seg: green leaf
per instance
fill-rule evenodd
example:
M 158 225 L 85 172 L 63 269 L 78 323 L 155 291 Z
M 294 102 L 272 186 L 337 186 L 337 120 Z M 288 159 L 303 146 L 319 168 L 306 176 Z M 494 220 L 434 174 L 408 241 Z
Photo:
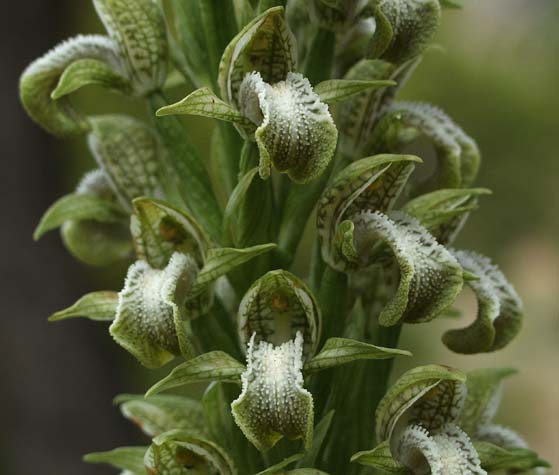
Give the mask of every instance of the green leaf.
M 150 388 L 146 394 L 147 398 L 163 391 L 188 384 L 211 381 L 220 381 L 236 383 L 240 383 L 240 375 L 245 371 L 245 366 L 225 353 L 220 351 L 212 351 L 214 352 L 205 353 L 175 367 L 169 375 Z
M 192 255 L 200 267 L 204 264 L 210 244 L 209 239 L 199 224 L 188 213 L 162 201 L 143 198 L 138 198 L 133 201 L 133 213 L 131 219 L 131 230 L 137 256 L 149 263 L 152 267 L 160 269 L 166 266 L 174 251 Z
M 324 81 L 314 87 L 314 91 L 319 97 L 321 101 L 327 104 L 333 104 L 347 99 L 357 94 L 367 91 L 386 87 L 395 86 L 397 82 L 390 80 L 374 80 L 370 81 L 360 80 L 336 79 Z
M 105 172 L 119 198 L 124 206 L 129 210 L 133 199 L 142 196 L 157 198 L 163 196 L 163 179 L 165 171 L 162 159 L 162 149 L 154 131 L 138 120 L 132 117 L 116 115 L 94 117 L 90 119 L 92 130 L 89 136 L 89 146 L 98 164 Z
M 324 442 L 331 426 L 335 411 L 331 409 L 315 427 L 313 435 L 313 440 L 311 448 L 306 452 L 304 456 L 297 464 L 298 467 L 311 466 L 315 465 L 316 462 L 323 447 Z
M 270 467 L 269 467 L 262 471 L 257 473 L 256 475 L 268 475 L 283 474 L 287 473 L 283 469 L 296 462 L 303 458 L 303 454 L 296 454 L 289 457 Z
M 438 168 L 434 174 L 424 182 L 418 185 L 420 192 L 444 188 L 461 188 L 470 186 L 476 178 L 479 169 L 481 158 L 479 149 L 475 141 L 453 122 L 451 118 L 439 109 L 430 105 L 421 103 L 396 102 L 392 104 L 372 134 L 371 141 L 377 151 L 397 153 L 403 150 L 420 137 L 424 137 L 432 143 L 437 155 Z
M 264 12 L 247 25 L 229 44 L 223 54 L 219 68 L 219 76 L 218 81 L 222 98 L 235 107 L 239 108 L 239 88 L 247 73 L 259 72 L 263 80 L 270 85 L 286 79 L 287 73 L 295 69 L 297 55 L 294 38 L 287 25 L 284 16 L 284 9 L 280 7 L 275 7 Z
M 144 456 L 148 448 L 146 447 L 122 447 L 106 452 L 92 453 L 84 456 L 84 462 L 99 464 L 97 463 L 108 464 L 120 470 L 127 470 L 136 475 L 141 475 L 145 473 Z
M 297 469 L 285 472 L 281 475 L 329 475 L 325 472 L 312 468 L 300 468 L 298 469 Z
M 169 115 L 195 115 L 241 124 L 247 124 L 247 120 L 234 108 L 220 99 L 208 88 L 204 87 L 193 92 L 177 103 L 166 106 L 158 110 L 156 115 L 159 117 Z
M 413 218 L 400 212 L 391 213 L 391 219 L 379 213 L 365 212 L 352 219 L 355 226 L 352 241 L 355 248 L 351 251 L 356 255 L 347 257 L 358 260 L 359 267 L 363 268 L 375 261 L 375 247 L 379 241 L 384 243 L 389 247 L 400 270 L 400 278 L 396 292 L 380 313 L 379 318 L 381 325 L 390 326 L 400 322 L 420 323 L 434 319 L 453 303 L 462 288 L 463 283 L 462 268 L 454 256 L 442 246 Z
M 470 354 L 495 351 L 503 348 L 511 342 L 519 332 L 522 325 L 523 315 L 523 307 L 521 299 L 501 271 L 486 257 L 470 251 L 454 251 L 454 254 L 464 269 L 478 276 L 480 280 L 470 280 L 466 283 L 474 292 L 478 301 L 477 319 L 467 328 L 448 330 L 443 337 L 443 342 L 451 350 L 459 353 Z
M 61 137 L 80 135 L 88 131 L 90 127 L 88 119 L 82 116 L 72 105 L 67 96 L 58 100 L 52 100 L 51 95 L 58 85 L 61 77 L 67 68 L 77 61 L 89 59 L 102 62 L 119 71 L 120 63 L 117 44 L 105 36 L 98 35 L 76 36 L 63 42 L 29 65 L 23 73 L 20 80 L 20 96 L 24 107 L 30 117 L 49 133 Z
M 46 212 L 41 219 L 39 224 L 34 232 L 34 239 L 38 240 L 46 233 L 62 225 L 68 221 L 92 220 L 101 223 L 121 223 L 126 221 L 126 214 L 120 205 L 93 195 L 76 193 L 65 196 L 54 203 Z
M 160 8 L 154 0 L 94 0 L 94 5 L 98 14 L 109 34 L 118 45 L 122 61 L 129 77 L 133 89 L 136 95 L 142 96 L 159 89 L 164 85 L 167 74 L 168 51 L 166 27 Z
M 540 459 L 536 453 L 530 450 L 521 448 L 511 449 L 505 449 L 486 442 L 473 442 L 480 458 L 482 467 L 488 471 L 507 469 L 528 470 L 526 469 L 541 467 L 552 467 L 545 461 Z
M 438 429 L 457 420 L 464 402 L 466 377 L 463 373 L 447 367 L 436 365 L 428 365 L 414 368 L 403 374 L 388 391 L 378 405 L 376 412 L 376 440 L 386 440 L 391 441 L 399 435 L 393 433 L 402 429 L 398 424 L 400 418 L 406 422 L 406 427 L 416 423 L 429 431 Z
M 483 188 L 473 188 L 471 189 L 443 189 L 422 195 L 408 202 L 403 208 L 405 212 L 418 219 L 421 223 L 440 243 L 445 244 L 451 243 L 460 231 L 468 217 L 471 211 L 477 209 L 478 196 L 492 193 L 488 190 Z
M 205 435 L 207 431 L 204 415 L 200 402 L 194 399 L 173 395 L 159 395 L 147 398 L 142 395 L 122 395 L 115 398 L 115 404 L 120 404 L 122 415 L 135 424 L 148 436 L 154 437 L 171 430 L 183 430 L 193 433 Z
M 449 0 L 439 0 L 441 5 L 443 8 L 456 9 L 462 9 L 463 7 L 464 6 L 460 3 L 455 1 Z
M 109 90 L 113 90 L 128 94 L 130 86 L 128 79 L 115 70 L 111 65 L 97 59 L 84 59 L 76 61 L 68 66 L 64 71 L 60 78 L 55 90 L 51 94 L 52 100 L 58 100 L 86 86 L 93 85 L 100 86 Z
M 184 314 L 185 310 L 184 306 L 188 292 L 194 281 L 197 273 L 197 267 L 192 257 L 176 252 L 171 258 L 166 268 L 162 270 L 152 268 L 144 261 L 138 261 L 129 268 L 124 288 L 120 293 L 116 317 L 109 330 L 115 341 L 129 352 L 148 368 L 157 368 L 172 360 L 175 356 L 182 355 L 187 358 L 192 357 L 193 349 L 190 341 Z
M 411 471 L 392 458 L 388 441 L 385 441 L 373 449 L 372 450 L 359 452 L 355 454 L 351 457 L 351 461 L 367 466 L 372 467 L 382 475 L 409 475 Z
M 390 209 L 398 198 L 416 164 L 421 162 L 420 158 L 409 155 L 378 155 L 372 157 L 368 157 L 354 162 L 337 175 L 319 200 L 317 211 L 317 226 L 323 259 L 334 268 L 340 271 L 346 271 L 348 265 L 336 252 L 334 245 L 335 237 L 340 223 L 346 219 L 350 219 L 359 212 L 368 210 L 384 212 Z
M 100 291 L 87 294 L 81 298 L 71 306 L 55 313 L 48 318 L 49 322 L 54 322 L 74 318 L 87 318 L 96 321 L 112 321 L 115 317 L 118 301 L 118 293 L 110 291 Z
M 326 169 L 335 152 L 337 140 L 337 130 L 326 104 L 322 103 L 307 79 L 298 73 L 287 73 L 285 80 L 275 83 L 267 83 L 257 71 L 246 76 L 240 85 L 239 96 L 240 109 L 243 114 L 258 126 L 255 135 L 260 154 L 259 172 L 262 179 L 270 177 L 272 164 L 278 172 L 285 172 L 296 183 L 307 183 L 319 177 Z
M 304 370 L 306 374 L 338 366 L 359 360 L 382 359 L 392 358 L 398 356 L 411 356 L 410 352 L 403 350 L 379 347 L 359 341 L 343 338 L 330 338 L 326 342 L 321 351 L 313 358 L 305 364 Z
M 196 296 L 220 277 L 226 274 L 237 267 L 260 255 L 268 252 L 276 248 L 276 244 L 270 243 L 243 249 L 225 248 L 219 248 L 209 249 L 204 266 L 200 271 L 196 280 L 195 284 L 190 293 L 191 296 Z

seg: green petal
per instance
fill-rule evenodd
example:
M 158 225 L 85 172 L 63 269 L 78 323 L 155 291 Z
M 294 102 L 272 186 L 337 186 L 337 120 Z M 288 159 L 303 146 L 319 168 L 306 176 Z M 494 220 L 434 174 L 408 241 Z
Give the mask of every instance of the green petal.
M 396 292 L 381 312 L 379 320 L 382 325 L 389 326 L 399 322 L 418 323 L 432 320 L 449 307 L 454 301 L 463 285 L 462 269 L 458 262 L 450 252 L 442 246 L 414 219 L 400 212 L 392 213 L 390 218 L 379 213 L 365 212 L 352 219 L 356 227 L 353 233 L 353 240 L 360 267 L 364 267 L 375 260 L 376 247 L 380 241 L 389 247 L 400 270 L 400 278 Z
M 153 197 L 157 198 L 163 195 L 162 184 L 164 172 L 162 158 L 163 150 L 154 132 L 140 121 L 128 116 L 109 115 L 91 118 L 92 131 L 89 136 L 89 146 L 98 164 L 105 172 L 113 188 L 124 206 L 129 209 L 133 199 L 142 196 Z
M 72 106 L 67 97 L 63 97 L 59 100 L 52 100 L 51 95 L 58 85 L 61 77 L 67 69 L 80 60 L 95 60 L 102 63 L 116 74 L 121 73 L 121 66 L 117 45 L 107 37 L 98 35 L 76 36 L 61 43 L 43 56 L 32 63 L 23 73 L 20 80 L 20 94 L 22 102 L 27 112 L 33 120 L 50 133 L 62 137 L 82 134 L 88 131 L 90 127 L 87 119 L 79 114 Z
M 183 254 L 175 253 L 166 268 L 161 270 L 151 268 L 145 261 L 137 261 L 129 269 L 124 288 L 119 294 L 119 301 L 116 318 L 110 328 L 110 333 L 119 344 L 133 355 L 147 368 L 158 368 L 180 354 L 191 358 L 192 350 L 184 320 L 184 305 L 188 292 L 194 281 L 198 267 L 192 258 Z
M 239 398 L 232 403 L 232 411 L 236 422 L 247 438 L 261 451 L 266 451 L 273 447 L 284 436 L 290 439 L 303 439 L 306 448 L 311 448 L 314 416 L 312 395 L 303 388 L 303 339 L 300 332 L 296 338 L 279 346 L 263 341 L 255 344 L 254 337 L 250 341 L 247 353 L 247 370 L 242 374 L 243 389 Z
M 479 168 L 481 158 L 479 149 L 475 141 L 469 136 L 444 113 L 439 109 L 430 105 L 419 103 L 397 102 L 391 106 L 374 131 L 372 138 L 375 150 L 379 151 L 396 153 L 404 149 L 419 137 L 426 137 L 433 145 L 437 155 L 438 168 L 434 174 L 426 181 L 419 186 L 427 191 L 440 188 L 456 188 L 470 186 L 476 178 Z
M 202 409 L 201 403 L 197 400 L 175 395 L 160 395 L 146 398 L 142 395 L 122 395 L 115 398 L 115 403 L 120 404 L 120 409 L 123 415 L 139 427 L 147 436 L 154 437 L 171 430 L 183 430 L 204 435 L 206 431 L 206 426 Z
M 168 49 L 165 23 L 159 6 L 152 0 L 94 0 L 94 5 L 98 14 L 110 35 L 118 45 L 121 57 L 127 71 L 133 89 L 136 95 L 142 96 L 159 89 L 163 86 L 167 75 Z
M 286 271 L 280 270 L 269 272 L 255 282 L 247 292 L 240 303 L 238 324 L 240 341 L 244 348 L 255 334 L 256 343 L 263 341 L 276 345 L 280 345 L 294 339 L 298 332 L 302 333 L 305 359 L 314 353 L 320 334 L 321 317 L 317 302 L 309 288 L 296 276 Z
M 418 197 L 406 203 L 403 209 L 405 212 L 418 219 L 425 228 L 436 238 L 438 242 L 445 245 L 453 242 L 455 238 L 464 225 L 471 211 L 477 209 L 478 196 L 491 193 L 489 190 L 481 188 L 473 188 L 471 189 L 448 189 L 438 190 Z
M 108 464 L 120 470 L 126 470 L 130 472 L 134 475 L 142 475 L 145 473 L 144 456 L 148 448 L 146 447 L 121 447 L 111 451 L 87 454 L 84 458 L 84 462 L 99 464 L 97 463 Z
M 486 257 L 473 252 L 463 251 L 455 251 L 454 254 L 465 270 L 478 276 L 480 280 L 471 280 L 466 283 L 475 292 L 478 302 L 478 311 L 476 320 L 469 326 L 463 329 L 455 330 L 449 330 L 443 337 L 444 344 L 455 352 L 469 354 L 495 351 L 501 349 L 510 343 L 519 332 L 522 324 L 523 314 L 522 301 L 512 286 L 498 268 Z
M 220 381 L 236 383 L 240 383 L 240 376 L 245 370 L 245 366 L 224 352 L 218 351 L 213 352 L 205 353 L 175 367 L 171 373 L 165 378 L 157 383 L 147 391 L 146 396 L 149 397 L 163 391 L 188 384 L 212 381 Z
M 306 183 L 319 177 L 326 169 L 335 151 L 337 140 L 337 130 L 327 106 L 321 102 L 308 81 L 299 73 L 288 73 L 286 80 L 270 85 L 263 80 L 259 72 L 247 74 L 240 87 L 239 98 L 241 112 L 258 126 L 255 135 L 260 154 L 260 176 L 264 179 L 269 177 L 272 164 L 279 172 L 286 172 L 295 183 Z
M 71 306 L 55 313 L 49 317 L 49 322 L 54 322 L 67 319 L 84 317 L 96 321 L 111 321 L 115 318 L 118 302 L 118 293 L 110 291 L 100 291 L 87 294 L 81 298 Z
M 356 340 L 341 338 L 331 338 L 326 341 L 321 351 L 304 366 L 305 373 L 309 373 L 349 363 L 353 361 L 375 359 L 385 359 L 392 358 L 396 356 L 411 356 L 410 352 L 403 350 L 379 347 Z
M 376 434 L 377 440 L 389 440 L 391 445 L 397 441 L 399 433 L 408 425 L 417 424 L 430 431 L 442 428 L 445 424 L 454 422 L 458 419 L 466 396 L 465 375 L 459 371 L 438 365 L 430 365 L 417 367 L 403 374 L 388 391 L 379 404 L 376 411 Z
M 238 97 L 241 84 L 247 74 L 256 71 L 260 73 L 262 78 L 266 83 L 273 84 L 286 79 L 288 72 L 295 70 L 297 55 L 294 38 L 287 25 L 284 16 L 284 10 L 281 6 L 270 9 L 263 13 L 246 26 L 231 42 L 224 51 L 219 68 L 219 82 L 221 97 L 235 107 L 239 107 Z
M 419 55 L 427 47 L 438 28 L 441 16 L 440 0 L 380 0 L 375 9 L 375 17 L 377 24 L 381 26 L 374 35 L 370 46 L 372 57 L 378 57 L 394 63 L 400 64 Z
M 408 178 L 415 168 L 415 163 L 420 162 L 419 158 L 409 155 L 379 155 L 361 159 L 351 164 L 338 174 L 323 194 L 318 204 L 317 215 L 317 225 L 323 259 L 333 267 L 339 270 L 345 270 L 346 264 L 342 261 L 338 261 L 333 247 L 336 233 L 339 225 L 342 221 L 361 211 L 368 210 L 384 212 L 390 209 L 398 197 Z

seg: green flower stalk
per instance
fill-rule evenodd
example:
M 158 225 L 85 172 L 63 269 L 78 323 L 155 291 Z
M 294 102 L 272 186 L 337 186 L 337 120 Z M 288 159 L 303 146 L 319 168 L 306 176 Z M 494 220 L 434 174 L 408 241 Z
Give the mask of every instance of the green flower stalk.
M 21 76 L 20 93 L 24 109 L 43 129 L 59 137 L 84 136 L 98 168 L 86 174 L 73 192 L 50 206 L 36 229 L 35 239 L 59 227 L 67 251 L 89 266 L 128 265 L 121 288 L 91 292 L 49 318 L 53 322 L 82 317 L 106 323 L 113 340 L 148 370 L 168 365 L 169 373 L 142 395 L 121 395 L 115 400 L 124 416 L 143 430 L 146 444 L 85 455 L 86 462 L 110 464 L 125 475 L 371 475 L 478 475 L 510 473 L 545 473 L 547 465 L 515 431 L 493 423 L 503 380 L 513 369 L 479 369 L 466 373 L 440 365 L 418 366 L 397 377 L 390 389 L 392 358 L 413 356 L 397 344 L 402 326 L 427 323 L 448 313 L 465 285 L 473 291 L 478 301 L 477 317 L 469 326 L 446 331 L 441 342 L 459 355 L 498 351 L 512 343 L 522 326 L 523 302 L 498 267 L 476 252 L 452 248 L 454 241 L 489 190 L 475 186 L 482 156 L 476 142 L 440 108 L 421 103 L 396 101 L 397 92 L 411 78 L 442 19 L 442 9 L 457 4 L 440 0 L 259 0 L 154 1 L 150 0 L 93 0 L 108 35 L 80 36 L 67 40 L 30 65 Z M 94 116 L 72 105 L 71 94 L 93 84 L 145 104 L 152 122 L 116 114 Z M 217 118 L 208 156 L 199 153 L 177 114 Z M 431 176 L 419 178 L 415 172 L 430 158 L 414 152 L 418 139 L 431 145 L 435 156 Z M 165 96 L 172 83 L 184 89 L 184 99 L 170 105 Z M 303 230 L 310 221 L 314 250 L 304 249 Z M 206 384 L 202 398 L 192 398 L 188 385 Z

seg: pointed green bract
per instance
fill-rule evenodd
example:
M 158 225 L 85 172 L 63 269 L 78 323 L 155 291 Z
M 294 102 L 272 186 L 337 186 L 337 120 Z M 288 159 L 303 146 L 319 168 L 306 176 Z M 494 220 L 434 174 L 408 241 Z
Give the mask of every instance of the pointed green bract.
M 165 81 L 167 73 L 168 51 L 166 28 L 159 6 L 153 0 L 93 0 L 95 7 L 98 14 L 110 35 L 118 45 L 121 57 L 136 95 L 144 95 L 161 88 Z
M 522 302 L 515 290 L 500 270 L 486 257 L 473 252 L 463 251 L 455 251 L 454 254 L 464 269 L 479 277 L 479 280 L 471 280 L 466 283 L 474 292 L 478 301 L 478 311 L 476 320 L 468 327 L 458 330 L 449 330 L 443 337 L 444 344 L 455 352 L 468 354 L 495 351 L 503 348 L 509 344 L 519 332 L 522 324 L 523 314 Z
M 188 384 L 211 381 L 211 380 L 228 382 L 240 383 L 240 375 L 245 371 L 245 366 L 230 356 L 223 352 L 219 351 L 215 351 L 200 355 L 176 367 L 167 377 L 160 381 L 147 391 L 146 396 L 152 396 L 163 391 Z
M 51 94 L 52 100 L 58 100 L 86 86 L 95 85 L 100 86 L 109 90 L 115 90 L 126 94 L 130 93 L 130 85 L 128 79 L 117 71 L 107 63 L 96 59 L 84 59 L 75 61 L 66 68 L 61 76 L 56 88 Z
M 285 468 L 294 463 L 300 460 L 303 456 L 303 454 L 295 454 L 268 468 L 254 475 L 272 475 L 281 473 L 281 474 L 285 473 Z
M 54 322 L 74 318 L 87 318 L 96 321 L 111 321 L 115 318 L 118 302 L 118 293 L 110 291 L 100 291 L 87 294 L 81 298 L 71 306 L 63 310 L 57 312 L 50 316 L 48 320 Z
M 409 155 L 378 155 L 359 160 L 351 164 L 338 174 L 319 200 L 317 212 L 317 226 L 323 259 L 338 270 L 347 270 L 347 264 L 339 259 L 335 252 L 334 246 L 335 236 L 342 221 L 350 218 L 361 211 L 368 210 L 384 212 L 390 209 L 399 195 L 408 178 L 414 169 L 416 163 L 420 162 L 419 158 Z
M 410 352 L 403 350 L 379 347 L 366 343 L 360 341 L 343 338 L 331 338 L 326 341 L 324 346 L 318 354 L 305 364 L 304 369 L 305 373 L 310 373 L 360 360 L 392 358 L 398 356 L 411 356 Z
M 254 335 L 250 340 L 247 352 L 247 368 L 242 377 L 242 394 L 230 405 L 236 422 L 249 441 L 260 451 L 267 451 L 284 437 L 291 439 L 302 439 L 306 449 L 310 448 L 312 441 L 314 414 L 313 396 L 303 387 L 303 338 L 300 332 L 295 338 L 277 346 L 266 341 L 255 342 Z
M 400 278 L 396 292 L 381 312 L 379 318 L 381 325 L 389 326 L 400 322 L 419 323 L 432 320 L 449 307 L 454 301 L 463 285 L 462 269 L 455 257 L 445 248 L 439 244 L 416 220 L 401 212 L 394 212 L 388 217 L 379 213 L 364 212 L 353 219 L 354 226 L 353 241 L 355 257 L 359 266 L 364 267 L 375 261 L 375 247 L 380 241 L 389 247 L 400 270 Z
M 122 447 L 106 452 L 92 453 L 84 456 L 84 461 L 89 463 L 102 464 L 108 464 L 118 469 L 128 471 L 135 475 L 141 475 L 145 474 L 144 457 L 148 447 Z
M 194 434 L 205 435 L 207 431 L 201 404 L 198 400 L 174 395 L 159 395 L 146 398 L 142 395 L 121 395 L 115 399 L 115 403 L 119 404 L 122 415 L 135 424 L 148 436 L 154 437 L 171 430 L 184 430 Z
M 124 288 L 119 294 L 119 300 L 116 317 L 110 328 L 110 332 L 114 339 L 148 368 L 157 368 L 179 355 L 192 358 L 193 349 L 190 342 L 186 325 L 184 304 L 197 273 L 197 265 L 191 257 L 176 252 L 171 258 L 166 268 L 162 270 L 154 269 L 144 261 L 137 261 L 129 269 Z
M 235 107 L 239 107 L 238 97 L 241 84 L 247 74 L 256 71 L 260 73 L 263 80 L 270 85 L 285 80 L 288 73 L 295 69 L 297 56 L 294 38 L 285 21 L 283 7 L 274 7 L 263 13 L 246 26 L 231 42 L 224 51 L 219 68 L 219 82 L 221 97 Z
M 22 102 L 27 112 L 33 120 L 50 133 L 61 137 L 79 135 L 88 131 L 90 127 L 87 119 L 79 114 L 72 106 L 67 98 L 63 97 L 59 100 L 52 100 L 51 95 L 58 85 L 61 77 L 69 66 L 78 61 L 86 59 L 100 61 L 117 74 L 121 71 L 121 66 L 116 43 L 107 37 L 99 35 L 76 36 L 61 43 L 43 56 L 32 63 L 23 73 L 20 80 L 20 94 Z
M 539 458 L 537 454 L 527 449 L 505 449 L 487 442 L 475 441 L 474 445 L 479 455 L 482 467 L 491 473 L 494 471 L 506 469 L 509 470 L 521 470 L 521 473 L 548 473 L 546 472 L 524 472 L 530 468 L 546 467 L 551 468 L 550 464 Z
M 358 80 L 341 79 L 337 80 L 330 80 L 319 83 L 318 85 L 314 87 L 314 91 L 319 97 L 321 101 L 327 104 L 331 104 L 343 101 L 357 94 L 371 90 L 388 87 L 396 85 L 396 82 L 391 80 Z
M 316 299 L 308 287 L 296 276 L 286 271 L 280 270 L 269 272 L 255 282 L 247 292 L 240 303 L 238 322 L 239 335 L 242 346 L 246 347 L 254 334 L 256 344 L 264 341 L 276 345 L 280 345 L 294 339 L 298 333 L 302 334 L 305 359 L 314 353 L 320 335 L 321 315 Z
M 372 467 L 384 475 L 409 475 L 408 469 L 394 459 L 391 453 L 388 441 L 385 441 L 373 449 L 356 453 L 352 456 L 351 461 L 364 465 Z

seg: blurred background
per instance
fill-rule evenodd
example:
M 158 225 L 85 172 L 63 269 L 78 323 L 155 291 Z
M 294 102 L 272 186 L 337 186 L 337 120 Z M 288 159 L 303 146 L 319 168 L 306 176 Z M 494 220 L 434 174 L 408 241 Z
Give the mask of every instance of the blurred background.
M 401 97 L 438 104 L 479 142 L 484 159 L 478 184 L 493 190 L 492 196 L 482 198 L 481 209 L 474 213 L 456 246 L 470 248 L 493 257 L 525 300 L 526 314 L 523 332 L 507 349 L 483 356 L 459 357 L 446 350 L 438 339 L 446 328 L 464 325 L 464 321 L 441 320 L 425 325 L 406 327 L 401 346 L 414 352 L 413 365 L 434 362 L 450 364 L 466 370 L 482 366 L 516 366 L 521 372 L 508 381 L 498 421 L 516 428 L 541 455 L 559 467 L 559 169 L 558 142 L 559 80 L 558 2 L 551 0 L 466 0 L 463 11 L 446 11 L 437 43 L 442 46 L 431 50 Z M 147 373 L 113 343 L 105 325 L 80 320 L 51 326 L 45 320 L 53 312 L 69 305 L 86 292 L 106 288 L 119 290 L 125 269 L 98 270 L 84 267 L 67 255 L 56 232 L 34 244 L 31 235 L 42 213 L 53 201 L 74 188 L 82 172 L 94 165 L 82 141 L 59 142 L 43 132 L 24 115 L 17 98 L 18 76 L 27 64 L 64 38 L 80 33 L 102 31 L 89 0 L 33 0 L 25 2 L 8 2 L 3 11 L 0 44 L 2 54 L 0 135 L 5 166 L 0 176 L 3 201 L 0 239 L 3 316 L 0 320 L 0 474 L 88 474 L 113 473 L 104 468 L 81 463 L 83 453 L 145 442 L 112 405 L 112 397 L 121 392 L 141 392 L 163 375 L 159 372 Z M 89 92 L 80 100 L 93 112 L 143 110 L 114 96 Z M 192 121 L 190 125 L 201 148 L 207 147 L 210 122 Z M 459 305 L 474 313 L 473 297 L 466 294 Z

